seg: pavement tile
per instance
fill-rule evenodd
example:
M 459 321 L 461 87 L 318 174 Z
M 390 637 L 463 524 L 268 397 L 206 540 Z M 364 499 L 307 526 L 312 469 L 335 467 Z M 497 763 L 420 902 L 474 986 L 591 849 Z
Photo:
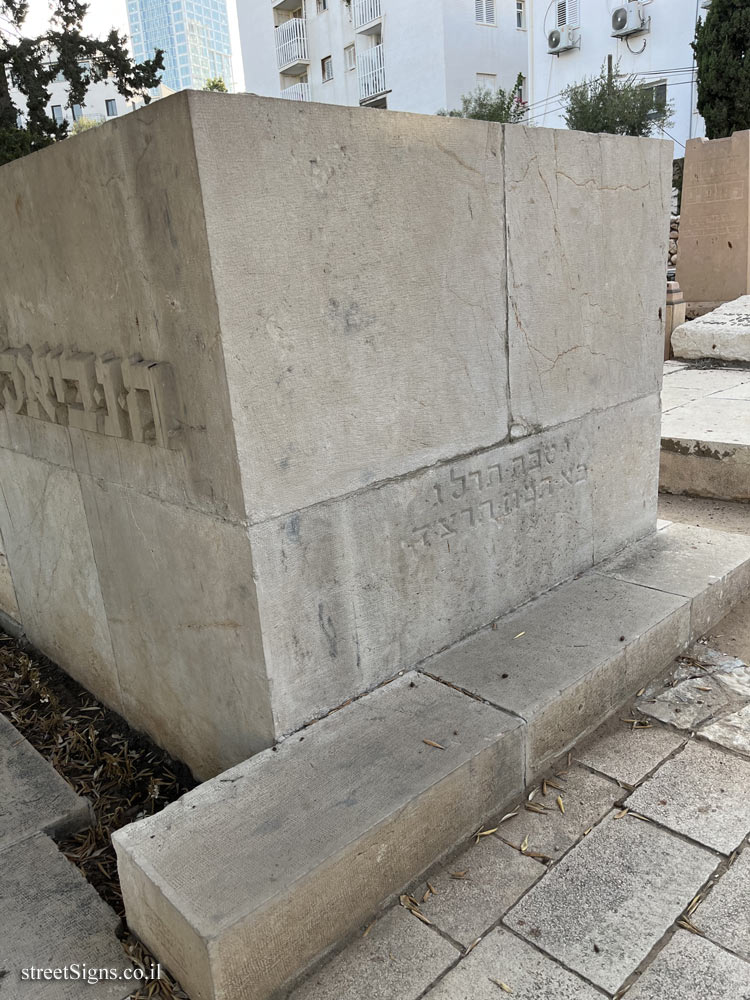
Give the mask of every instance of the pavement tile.
M 531 803 L 525 803 L 520 808 L 519 815 L 503 823 L 498 830 L 498 836 L 518 847 L 528 835 L 528 849 L 557 859 L 579 840 L 586 830 L 599 822 L 626 793 L 621 787 L 606 778 L 595 775 L 584 768 L 574 766 L 569 768 L 567 774 L 551 779 L 563 787 L 559 789 L 548 786 L 546 797 L 539 790 Z M 536 804 L 544 806 L 548 809 L 543 815 L 525 808 Z M 564 815 L 560 810 L 556 802 L 558 794 L 563 799 Z
M 110 980 L 92 984 L 79 980 L 20 980 L 20 969 L 58 969 L 75 964 L 93 969 L 106 968 L 122 971 L 132 968 L 115 934 L 119 921 L 115 914 L 80 873 L 58 850 L 48 837 L 38 834 L 0 851 L 0 971 L 0 997 L 5 1000 L 119 1000 L 130 995 L 137 983 Z
M 80 796 L 26 740 L 4 716 L 0 715 L 0 800 L 2 804 L 0 811 L 0 848 L 16 843 L 37 832 L 60 833 L 75 832 L 90 824 L 90 811 L 88 801 Z
M 618 719 L 598 729 L 585 744 L 573 752 L 575 759 L 617 780 L 634 786 L 683 743 L 684 737 L 669 730 L 656 726 L 646 729 L 633 729 Z
M 740 844 L 750 830 L 750 807 L 748 796 L 750 785 L 750 761 L 744 760 L 703 743 L 690 741 L 683 750 L 662 765 L 656 773 L 628 797 L 625 804 L 631 809 L 722 853 L 728 854 Z
M 392 1000 L 416 1000 L 436 977 L 460 956 L 460 952 L 437 933 L 423 924 L 403 907 L 396 906 L 375 923 L 365 937 L 358 938 L 289 995 L 288 1000 Z
M 740 752 L 750 757 L 750 706 L 746 706 L 739 711 L 723 717 L 700 730 L 700 736 L 713 742 Z
M 750 962 L 750 846 L 747 846 L 734 863 L 715 885 L 706 899 L 694 912 L 692 919 L 695 925 L 714 941 Z
M 539 862 L 526 857 L 490 835 L 480 840 L 429 880 L 437 893 L 421 904 L 421 911 L 442 930 L 464 946 L 468 946 L 501 917 L 536 880 L 544 874 L 545 869 Z M 449 873 L 467 871 L 464 878 L 451 878 Z
M 627 816 L 618 820 L 612 813 L 536 884 L 505 917 L 503 922 L 562 963 L 609 992 L 615 993 L 677 918 L 715 868 L 716 856 L 651 824 Z
M 425 995 L 425 1000 L 500 1000 L 506 993 L 496 984 L 503 983 L 512 990 L 512 1000 L 601 1000 L 601 993 L 506 930 L 498 928 L 489 935 L 439 983 Z
M 711 718 L 719 711 L 728 705 L 728 697 L 718 682 L 712 676 L 702 676 L 686 679 L 673 686 L 668 688 L 656 697 L 643 697 L 636 702 L 637 709 L 644 715 L 686 730 L 693 730 L 701 723 Z
M 750 1000 L 750 964 L 724 951 L 711 942 L 685 931 L 678 931 L 628 993 L 627 1000 Z

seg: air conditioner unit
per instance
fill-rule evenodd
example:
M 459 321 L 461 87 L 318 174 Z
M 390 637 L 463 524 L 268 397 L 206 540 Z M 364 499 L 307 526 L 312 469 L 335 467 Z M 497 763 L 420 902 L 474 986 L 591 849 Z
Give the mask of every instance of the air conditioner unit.
M 568 25 L 563 25 L 550 31 L 548 35 L 548 52 L 552 54 L 556 54 L 576 47 L 578 43 L 574 29 Z
M 611 20 L 613 37 L 623 37 L 646 30 L 648 26 L 648 19 L 644 12 L 644 4 L 635 0 L 630 1 L 614 9 Z

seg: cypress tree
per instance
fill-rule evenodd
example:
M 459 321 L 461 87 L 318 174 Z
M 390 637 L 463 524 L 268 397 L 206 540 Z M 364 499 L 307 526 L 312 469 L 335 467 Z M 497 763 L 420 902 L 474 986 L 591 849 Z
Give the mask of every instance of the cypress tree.
M 704 21 L 697 21 L 695 40 L 692 44 L 696 59 L 697 73 L 698 111 L 704 117 L 708 139 L 730 136 L 734 131 L 750 129 L 750 59 L 748 55 L 750 48 L 750 0 L 712 0 Z

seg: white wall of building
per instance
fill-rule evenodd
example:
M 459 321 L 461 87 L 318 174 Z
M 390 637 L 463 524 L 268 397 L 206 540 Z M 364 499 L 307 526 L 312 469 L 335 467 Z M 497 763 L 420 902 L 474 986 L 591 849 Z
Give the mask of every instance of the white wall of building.
M 567 0 L 568 20 L 577 20 L 578 47 L 556 55 L 548 54 L 547 34 L 557 26 L 558 0 L 528 0 L 530 33 L 529 68 L 529 87 L 530 119 L 535 126 L 564 127 L 559 94 L 566 86 L 597 74 L 610 54 L 622 74 L 636 74 L 647 84 L 667 83 L 667 100 L 674 105 L 673 126 L 667 131 L 675 140 L 675 156 L 681 156 L 687 139 L 704 135 L 704 122 L 697 112 L 694 61 L 691 47 L 697 18 L 705 15 L 701 0 L 647 0 L 642 10 L 650 20 L 650 30 L 622 38 L 612 37 L 612 12 L 627 0 L 578 0 L 578 18 L 574 0 Z
M 426 113 L 459 106 L 461 95 L 475 89 L 479 74 L 495 79 L 496 86 L 511 87 L 519 72 L 527 75 L 528 31 L 516 27 L 517 0 L 494 0 L 494 24 L 477 23 L 477 0 L 435 0 L 429 5 L 417 0 L 380 0 L 381 16 L 371 26 L 373 32 L 355 30 L 355 11 L 342 0 L 328 0 L 326 10 L 315 0 L 283 0 L 284 8 L 276 0 L 236 0 L 246 90 L 265 96 L 280 96 L 282 89 L 305 77 L 280 74 L 276 54 L 275 23 L 291 16 L 293 5 L 304 9 L 308 51 L 306 79 L 311 101 L 359 106 L 361 90 L 358 80 L 368 48 L 382 40 L 385 68 L 386 101 L 389 109 Z M 323 82 L 322 60 L 330 55 L 333 62 L 333 79 Z M 359 69 L 347 69 L 345 50 L 353 44 Z

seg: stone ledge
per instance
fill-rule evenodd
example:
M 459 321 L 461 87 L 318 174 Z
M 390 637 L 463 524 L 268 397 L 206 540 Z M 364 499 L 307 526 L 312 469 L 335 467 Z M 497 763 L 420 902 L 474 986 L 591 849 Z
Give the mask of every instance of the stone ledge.
M 382 901 L 432 864 L 437 857 L 474 832 L 486 818 L 523 791 L 522 722 L 413 671 L 195 789 L 157 815 L 120 830 L 113 836 L 130 927 L 171 969 L 194 1000 L 265 997 L 314 958 L 373 915 Z
M 596 570 L 545 595 L 395 681 L 194 790 L 158 814 L 114 834 L 129 925 L 180 980 L 194 1000 L 263 1000 L 367 919 L 379 906 L 521 793 L 524 782 L 601 721 L 681 652 L 695 629 L 718 620 L 750 586 L 750 538 L 670 524 Z

